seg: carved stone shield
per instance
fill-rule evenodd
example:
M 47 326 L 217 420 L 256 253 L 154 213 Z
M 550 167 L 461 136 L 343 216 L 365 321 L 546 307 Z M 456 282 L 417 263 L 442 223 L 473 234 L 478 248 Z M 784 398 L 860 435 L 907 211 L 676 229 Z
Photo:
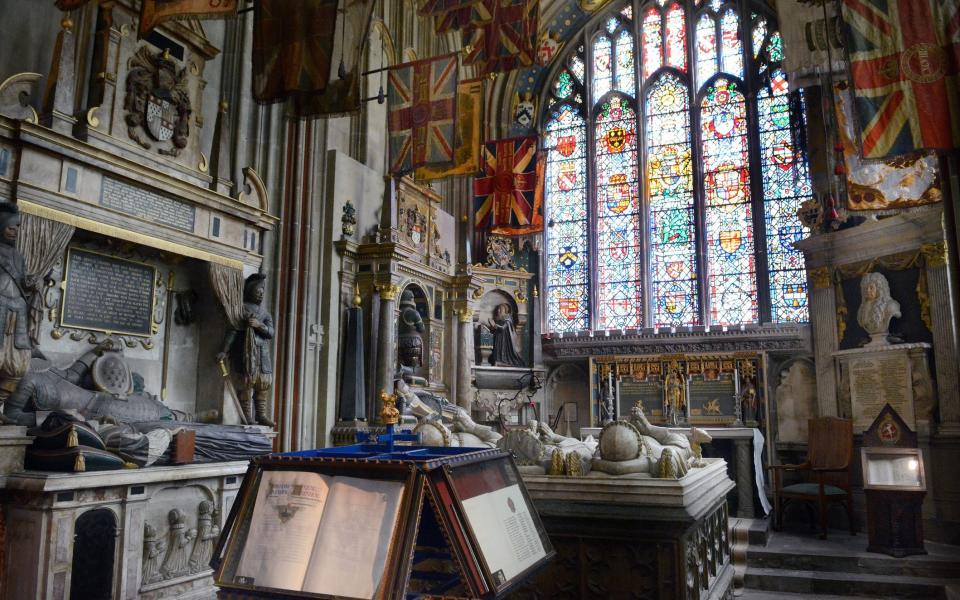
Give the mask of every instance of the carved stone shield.
M 146 122 L 147 128 L 153 138 L 161 142 L 169 140 L 173 137 L 174 129 L 177 118 L 176 106 L 168 100 L 159 98 L 150 93 L 146 107 Z

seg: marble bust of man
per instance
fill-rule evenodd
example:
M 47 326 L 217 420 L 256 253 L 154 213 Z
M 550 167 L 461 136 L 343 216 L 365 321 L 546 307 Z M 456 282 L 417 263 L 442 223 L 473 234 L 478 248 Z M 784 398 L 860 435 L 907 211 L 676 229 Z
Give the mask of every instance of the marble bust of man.
M 891 297 L 889 283 L 883 274 L 874 272 L 863 276 L 860 283 L 862 301 L 857 313 L 857 321 L 871 337 L 870 346 L 888 344 L 887 337 L 889 330 L 889 324 L 892 318 L 901 316 L 900 306 L 898 302 Z

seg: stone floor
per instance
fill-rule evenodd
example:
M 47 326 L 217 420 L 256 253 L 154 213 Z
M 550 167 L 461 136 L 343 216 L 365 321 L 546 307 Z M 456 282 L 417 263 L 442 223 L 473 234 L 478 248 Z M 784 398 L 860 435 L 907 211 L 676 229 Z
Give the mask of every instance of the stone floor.
M 745 570 L 741 570 L 743 589 L 739 597 L 745 600 L 797 600 L 802 599 L 833 600 L 852 597 L 882 599 L 905 598 L 929 600 L 952 600 L 960 598 L 960 547 L 926 542 L 928 554 L 899 558 L 866 551 L 867 539 L 863 533 L 852 537 L 847 531 L 831 531 L 827 540 L 819 540 L 814 532 L 791 531 L 762 533 L 764 523 L 745 524 L 750 528 L 750 543 L 745 548 Z

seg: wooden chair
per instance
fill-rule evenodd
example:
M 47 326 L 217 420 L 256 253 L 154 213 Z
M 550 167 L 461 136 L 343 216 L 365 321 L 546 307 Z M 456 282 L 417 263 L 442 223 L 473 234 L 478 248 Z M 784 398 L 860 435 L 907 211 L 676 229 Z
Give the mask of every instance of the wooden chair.
M 775 515 L 775 529 L 781 530 L 785 504 L 795 499 L 816 504 L 819 516 L 820 538 L 827 539 L 827 509 L 830 502 L 842 502 L 846 509 L 851 535 L 856 535 L 856 530 L 852 507 L 851 476 L 850 472 L 853 453 L 853 436 L 852 421 L 833 417 L 808 419 L 808 458 L 804 463 L 796 465 L 777 465 L 768 467 L 773 472 Z M 799 471 L 805 473 L 805 482 L 783 486 L 782 475 L 784 471 Z

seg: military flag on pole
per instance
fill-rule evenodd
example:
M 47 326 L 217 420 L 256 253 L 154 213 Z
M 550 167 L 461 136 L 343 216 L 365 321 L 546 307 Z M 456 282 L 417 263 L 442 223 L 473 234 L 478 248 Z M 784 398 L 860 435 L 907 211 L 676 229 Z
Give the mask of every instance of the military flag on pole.
M 375 0 L 256 0 L 254 7 L 253 68 L 253 96 L 260 103 L 287 101 L 286 114 L 292 117 L 330 116 L 353 113 L 360 109 L 361 60 L 367 41 Z
M 192 18 L 223 18 L 236 15 L 237 0 L 142 0 L 138 33 L 140 37 L 144 36 L 160 23 L 170 20 Z
M 452 165 L 454 157 L 457 98 L 457 54 L 441 56 L 403 64 L 391 68 L 388 77 L 388 128 L 391 168 L 392 173 L 401 174 L 423 166 Z
M 543 188 L 537 177 L 542 178 L 542 170 L 538 169 L 537 136 L 527 136 L 493 141 L 486 143 L 481 153 L 482 173 L 474 178 L 475 224 L 476 230 L 509 235 L 520 235 L 542 231 L 542 197 L 538 190 Z
M 460 175 L 470 175 L 479 170 L 480 162 L 481 132 L 481 118 L 483 110 L 483 79 L 472 79 L 459 82 L 457 94 L 457 117 L 455 127 L 455 145 L 453 165 L 448 167 L 422 167 L 415 170 L 416 180 L 431 180 Z
M 960 147 L 960 85 L 957 78 L 960 65 L 960 8 L 956 0 L 843 0 L 843 16 L 847 26 L 847 39 L 855 112 L 858 117 L 863 156 L 867 158 L 880 158 L 904 154 L 920 149 L 952 150 Z
M 492 4 L 490 19 L 473 21 L 462 30 L 463 46 L 466 52 L 463 61 L 465 65 L 477 65 L 481 75 L 512 70 L 520 67 L 532 65 L 536 58 L 536 43 L 539 19 L 539 0 L 490 0 Z

